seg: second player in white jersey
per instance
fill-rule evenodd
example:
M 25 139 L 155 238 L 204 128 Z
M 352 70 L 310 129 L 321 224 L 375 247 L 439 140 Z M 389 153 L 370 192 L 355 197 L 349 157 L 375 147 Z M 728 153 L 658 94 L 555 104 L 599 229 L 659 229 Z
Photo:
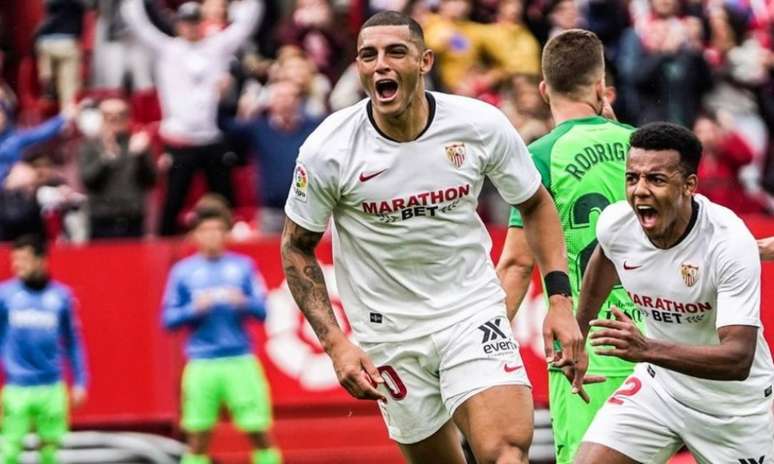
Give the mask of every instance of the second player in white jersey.
M 770 350 L 764 338 L 760 317 L 760 262 L 755 240 L 741 219 L 725 207 L 713 203 L 701 195 L 695 195 L 695 221 L 683 240 L 667 250 L 658 249 L 649 240 L 638 223 L 636 215 L 626 201 L 612 205 L 602 213 L 597 226 L 598 243 L 606 255 L 614 264 L 621 283 L 645 318 L 648 336 L 658 340 L 695 345 L 718 345 L 718 328 L 734 325 L 758 327 L 755 353 L 747 379 L 734 381 L 703 379 L 651 364 L 653 378 L 678 401 L 695 409 L 715 415 L 725 415 L 732 411 L 736 415 L 757 414 L 767 409 L 774 372 Z
M 330 116 L 302 146 L 286 209 L 287 217 L 310 231 L 324 232 L 331 214 L 335 218 L 334 249 L 337 284 L 355 334 L 361 342 L 403 341 L 440 330 L 503 301 L 504 295 L 490 258 L 491 239 L 476 211 L 478 195 L 487 176 L 509 204 L 520 204 L 536 193 L 541 180 L 521 139 L 498 108 L 466 97 L 429 92 L 424 96 L 429 102 L 431 119 L 425 131 L 414 141 L 400 144 L 381 133 L 373 121 L 370 99 Z
M 603 211 L 596 226 L 599 244 L 588 263 L 578 308 L 579 325 L 586 334 L 592 325 L 591 343 L 600 355 L 615 356 L 640 364 L 596 416 L 574 461 L 578 464 L 604 463 L 619 464 L 666 462 L 681 446 L 686 446 L 700 464 L 735 462 L 772 462 L 774 424 L 770 413 L 774 367 L 760 320 L 760 262 L 756 242 L 742 221 L 732 212 L 695 193 L 699 180 L 696 174 L 702 150 L 699 140 L 687 129 L 671 123 L 653 123 L 636 130 L 631 137 L 626 170 L 626 202 L 618 202 Z M 615 320 L 592 320 L 606 295 L 619 281 L 645 319 L 647 337 L 620 311 L 614 308 Z

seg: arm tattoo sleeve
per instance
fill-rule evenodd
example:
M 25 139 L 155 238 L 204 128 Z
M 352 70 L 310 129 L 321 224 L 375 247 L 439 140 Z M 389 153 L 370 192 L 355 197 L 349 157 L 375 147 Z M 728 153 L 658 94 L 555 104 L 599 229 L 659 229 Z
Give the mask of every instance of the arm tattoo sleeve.
M 340 329 L 333 312 L 322 271 L 314 253 L 315 248 L 322 237 L 322 233 L 312 232 L 299 226 L 290 220 L 287 220 L 283 231 L 281 249 L 284 272 L 291 293 L 321 342 L 325 343 L 325 339 L 331 331 Z

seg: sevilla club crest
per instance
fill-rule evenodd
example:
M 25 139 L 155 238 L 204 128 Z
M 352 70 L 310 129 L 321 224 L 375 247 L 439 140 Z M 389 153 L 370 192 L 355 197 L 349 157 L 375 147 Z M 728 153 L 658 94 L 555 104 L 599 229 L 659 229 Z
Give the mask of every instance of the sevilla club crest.
M 699 267 L 688 263 L 683 263 L 681 266 L 681 276 L 686 286 L 691 287 L 695 284 L 698 279 L 698 273 Z
M 452 164 L 457 168 L 460 168 L 465 160 L 466 150 L 465 144 L 461 142 L 456 142 L 445 145 L 445 149 L 447 157 Z

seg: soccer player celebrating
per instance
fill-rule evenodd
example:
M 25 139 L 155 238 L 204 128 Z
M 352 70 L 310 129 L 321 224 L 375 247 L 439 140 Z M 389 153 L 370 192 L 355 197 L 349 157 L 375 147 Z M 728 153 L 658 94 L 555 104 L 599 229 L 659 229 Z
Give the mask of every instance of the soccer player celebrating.
M 529 243 L 543 272 L 551 305 L 544 325 L 548 340 L 559 339 L 563 351 L 555 353 L 549 340 L 547 353 L 561 364 L 582 365 L 586 358 L 573 316 L 563 237 L 556 210 L 522 141 L 504 115 L 494 107 L 472 99 L 425 91 L 423 80 L 433 65 L 433 52 L 425 47 L 421 28 L 413 19 L 395 12 L 379 12 L 362 26 L 357 43 L 357 69 L 369 98 L 326 119 L 302 146 L 285 212 L 288 218 L 282 237 L 282 255 L 289 288 L 331 358 L 341 384 L 356 398 L 378 400 L 391 438 L 398 442 L 409 463 L 464 463 L 457 427 L 465 434 L 479 463 L 525 463 L 532 436 L 533 409 L 528 380 L 506 316 L 503 293 L 489 255 L 491 240 L 475 210 L 484 178 L 488 176 L 506 200 L 521 210 Z M 359 347 L 345 337 L 332 312 L 321 269 L 313 251 L 333 216 L 334 260 L 339 292 Z M 582 391 L 580 368 L 574 387 Z
M 698 182 L 696 173 L 702 151 L 701 143 L 688 129 L 669 123 L 652 123 L 637 130 L 631 137 L 625 177 L 627 200 L 606 208 L 596 225 L 599 244 L 589 261 L 578 308 L 579 323 L 585 334 L 592 325 L 591 342 L 602 356 L 613 356 L 638 363 L 635 372 L 599 411 L 585 437 L 574 462 L 584 464 L 663 463 L 684 444 L 700 463 L 762 463 L 771 461 L 774 429 L 770 412 L 774 371 L 770 351 L 763 337 L 760 319 L 760 263 L 756 242 L 742 221 L 732 212 L 695 193 Z M 623 312 L 613 308 L 615 320 L 595 319 L 599 306 L 619 281 L 645 318 L 647 338 Z
M 19 463 L 25 435 L 33 429 L 40 439 L 40 463 L 47 464 L 57 463 L 56 451 L 68 427 L 68 397 L 62 374 L 62 358 L 66 356 L 72 369 L 74 384 L 70 392 L 70 401 L 75 408 L 86 400 L 87 373 L 82 343 L 71 290 L 49 277 L 46 244 L 40 236 L 20 236 L 12 245 L 11 265 L 15 278 L 0 285 L 0 347 L 6 382 L 2 392 L 2 405 L 3 415 L 2 432 L 3 438 L 2 463 Z
M 211 432 L 218 418 L 221 405 L 226 404 L 238 429 L 246 433 L 254 449 L 251 463 L 256 464 L 276 464 L 281 462 L 279 451 L 273 447 L 267 433 L 272 419 L 268 385 L 260 365 L 255 357 L 244 324 L 251 317 L 262 321 L 265 317 L 265 293 L 262 281 L 249 257 L 225 251 L 226 242 L 231 223 L 231 216 L 224 201 L 213 201 L 205 196 L 196 207 L 192 235 L 199 253 L 178 262 L 171 270 L 163 302 L 163 324 L 167 329 L 174 330 L 186 327 L 192 330 L 185 349 L 189 360 L 184 371 L 182 381 L 182 427 L 187 432 L 190 451 L 182 459 L 183 464 L 205 464 L 211 462 L 207 456 Z
M 566 242 L 573 295 L 577 299 L 584 269 L 597 243 L 594 229 L 599 213 L 610 204 L 625 198 L 624 182 L 625 158 L 633 128 L 602 117 L 607 108 L 603 45 L 593 32 L 573 28 L 552 38 L 545 46 L 542 57 L 542 68 L 544 80 L 538 89 L 549 104 L 556 126 L 550 133 L 528 146 L 535 164 L 558 209 Z M 633 371 L 633 363 L 616 358 L 598 356 L 590 351 L 587 382 L 603 382 L 587 386 L 589 406 L 584 405 L 580 397 L 573 395 L 561 369 L 550 366 L 549 379 L 550 406 L 557 464 L 570 464 L 585 433 L 598 409 Z M 514 208 L 511 213 L 510 226 L 497 270 L 506 292 L 509 317 L 513 317 L 526 293 L 531 279 L 534 260 L 529 249 L 522 219 L 518 209 Z M 625 291 L 619 287 L 613 290 L 598 310 L 601 318 L 612 319 L 611 306 L 617 306 L 637 322 L 642 321 Z

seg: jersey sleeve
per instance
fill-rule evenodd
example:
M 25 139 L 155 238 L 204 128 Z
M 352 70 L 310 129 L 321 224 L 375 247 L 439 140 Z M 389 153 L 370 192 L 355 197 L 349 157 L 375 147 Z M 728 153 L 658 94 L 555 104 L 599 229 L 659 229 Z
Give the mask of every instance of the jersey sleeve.
M 191 293 L 189 289 L 186 285 L 180 264 L 176 264 L 171 271 L 167 282 L 162 304 L 162 324 L 168 330 L 174 330 L 187 324 L 191 324 L 197 321 L 200 317 L 199 313 L 195 310 Z
M 88 381 L 88 372 L 84 347 L 80 323 L 76 311 L 77 305 L 72 295 L 67 295 L 67 305 L 63 312 L 63 315 L 60 321 L 60 331 L 73 374 L 73 380 L 76 386 L 85 388 Z
M 609 258 L 611 257 L 611 247 L 615 244 L 614 234 L 619 228 L 620 219 L 622 214 L 622 209 L 628 210 L 628 204 L 622 203 L 617 203 L 603 210 L 598 219 L 595 231 L 598 243 L 605 255 Z
M 498 110 L 494 110 L 495 115 L 491 118 L 488 148 L 488 160 L 484 172 L 494 185 L 505 201 L 512 206 L 522 203 L 532 197 L 537 191 L 541 182 L 541 177 L 530 157 L 526 146 L 518 133 L 505 116 Z
M 331 160 L 326 160 L 316 149 L 305 145 L 301 147 L 299 155 L 294 171 L 293 179 L 285 208 L 285 212 L 288 218 L 303 228 L 315 232 L 324 232 L 338 198 L 338 188 L 337 184 L 338 172 L 337 165 Z
M 242 286 L 242 290 L 247 299 L 247 303 L 246 307 L 247 313 L 256 319 L 262 321 L 266 319 L 266 288 L 265 283 L 261 275 L 257 270 L 251 259 L 246 262 L 246 270 Z
M 717 289 L 717 305 L 716 328 L 732 325 L 761 326 L 760 315 L 760 260 L 757 246 L 751 234 L 745 229 L 744 233 L 736 234 L 721 247 L 715 263 L 718 282 Z
M 550 187 L 550 169 L 549 165 L 550 153 L 550 148 L 546 149 L 545 147 L 537 147 L 533 143 L 528 149 L 532 156 L 532 159 L 540 175 L 542 184 L 552 193 Z M 516 207 L 511 207 L 508 227 L 514 227 L 523 228 L 523 220 L 519 211 Z

